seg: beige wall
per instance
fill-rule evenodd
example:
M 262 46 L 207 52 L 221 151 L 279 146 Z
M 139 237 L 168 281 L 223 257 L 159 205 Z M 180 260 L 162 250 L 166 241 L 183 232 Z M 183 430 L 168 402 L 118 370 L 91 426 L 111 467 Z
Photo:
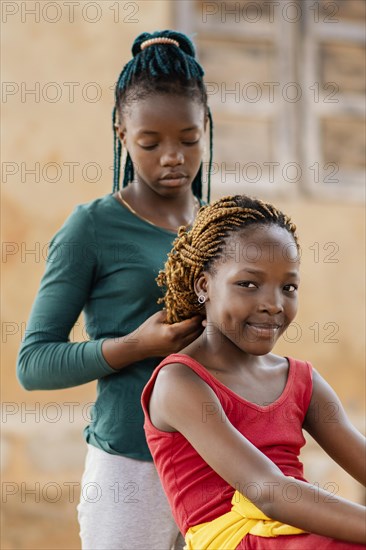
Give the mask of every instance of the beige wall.
M 2 450 L 3 515 L 7 525 L 2 525 L 3 549 L 79 548 L 75 510 L 85 450 L 81 432 L 88 419 L 89 403 L 94 400 L 95 384 L 61 391 L 28 393 L 21 389 L 15 378 L 16 355 L 28 315 L 44 268 L 47 243 L 74 206 L 111 191 L 112 150 L 111 113 L 113 102 L 112 87 L 123 63 L 130 59 L 130 45 L 138 32 L 169 28 L 172 24 L 172 2 L 147 0 L 140 2 L 120 2 L 120 13 L 116 13 L 116 2 L 81 2 L 75 7 L 74 18 L 63 2 L 3 2 L 2 24 L 3 44 L 3 129 L 6 134 L 2 149 L 2 239 L 3 243 L 2 328 Z M 363 431 L 365 332 L 364 258 L 364 209 L 360 204 L 322 201 L 299 194 L 297 199 L 279 199 L 277 204 L 292 215 L 298 226 L 303 252 L 301 302 L 296 328 L 277 348 L 278 352 L 310 360 L 338 392 L 354 423 Z M 342 495 L 361 501 L 361 488 L 310 443 L 304 457 L 308 479 L 323 486 L 331 481 Z M 229 192 L 244 192 L 244 187 L 227 189 L 216 181 L 214 197 Z M 40 22 L 24 10 L 38 5 Z M 72 336 L 82 338 L 81 324 Z M 40 175 L 28 172 L 36 166 Z M 71 163 L 74 167 L 74 182 L 71 176 Z M 50 23 L 60 15 L 60 21 Z

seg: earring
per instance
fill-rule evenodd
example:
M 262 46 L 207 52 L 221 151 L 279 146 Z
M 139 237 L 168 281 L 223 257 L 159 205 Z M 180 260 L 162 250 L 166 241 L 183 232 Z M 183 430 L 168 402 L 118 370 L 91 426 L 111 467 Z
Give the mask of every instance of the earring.
M 206 300 L 206 297 L 204 295 L 200 294 L 198 297 L 198 301 L 200 304 L 204 304 Z

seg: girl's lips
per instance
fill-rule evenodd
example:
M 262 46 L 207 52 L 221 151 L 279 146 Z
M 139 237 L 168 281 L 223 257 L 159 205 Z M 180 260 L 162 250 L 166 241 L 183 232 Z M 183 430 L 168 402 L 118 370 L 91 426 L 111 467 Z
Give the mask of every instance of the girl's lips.
M 177 187 L 181 186 L 185 184 L 188 178 L 188 176 L 181 176 L 177 177 L 173 176 L 175 177 L 166 177 L 159 179 L 159 183 L 171 187 Z
M 179 172 L 170 172 L 172 173 L 167 173 L 159 179 L 179 179 L 185 177 L 187 177 L 187 174 Z
M 261 323 L 247 323 L 247 325 L 252 326 L 258 328 L 267 328 L 276 329 L 280 327 L 280 325 L 279 324 Z
M 276 324 L 249 323 L 246 323 L 246 327 L 248 327 L 251 333 L 252 333 L 258 338 L 273 338 L 275 335 L 278 329 L 280 329 L 280 325 Z

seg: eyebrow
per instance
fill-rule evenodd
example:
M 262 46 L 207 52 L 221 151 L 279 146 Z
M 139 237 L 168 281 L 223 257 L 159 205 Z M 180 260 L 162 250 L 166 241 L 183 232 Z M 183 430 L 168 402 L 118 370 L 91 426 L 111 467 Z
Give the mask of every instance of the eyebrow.
M 148 130 L 140 130 L 136 133 L 140 134 L 151 135 L 159 135 L 159 132 Z M 199 129 L 198 128 L 198 126 L 191 126 L 193 127 L 186 128 L 181 130 L 181 132 L 187 132 L 195 130 Z
M 138 134 L 144 134 L 148 135 L 153 134 L 155 135 L 159 133 L 158 132 L 145 130 L 140 130 L 142 131 L 138 131 Z
M 252 274 L 266 274 L 267 272 L 263 270 L 247 268 L 243 268 L 245 269 L 240 270 L 237 274 L 244 272 Z M 290 271 L 285 274 L 287 276 L 295 277 L 299 276 L 299 272 L 297 271 Z

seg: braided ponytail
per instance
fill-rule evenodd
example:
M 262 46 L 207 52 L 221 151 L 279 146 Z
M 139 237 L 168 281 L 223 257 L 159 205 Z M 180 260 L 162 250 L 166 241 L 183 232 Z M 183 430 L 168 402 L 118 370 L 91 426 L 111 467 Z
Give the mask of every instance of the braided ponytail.
M 139 100 L 158 93 L 173 94 L 188 97 L 195 101 L 201 102 L 209 119 L 210 154 L 208 166 L 208 180 L 207 203 L 210 199 L 210 178 L 212 163 L 212 146 L 213 126 L 211 114 L 207 102 L 207 95 L 203 79 L 204 71 L 195 58 L 195 48 L 190 39 L 184 34 L 170 30 L 165 30 L 152 33 L 142 33 L 135 40 L 132 47 L 133 58 L 125 66 L 119 76 L 115 90 L 115 105 L 113 110 L 112 119 L 114 138 L 114 169 L 113 192 L 118 191 L 120 187 L 120 180 L 122 145 L 118 136 L 116 127 L 123 116 L 127 107 L 134 101 Z M 134 179 L 134 169 L 132 161 L 127 152 L 124 170 L 123 188 Z M 202 163 L 192 185 L 192 191 L 198 198 L 202 198 Z M 163 43 L 159 42 L 158 38 L 167 40 Z M 144 48 L 144 44 L 148 41 L 149 45 Z

